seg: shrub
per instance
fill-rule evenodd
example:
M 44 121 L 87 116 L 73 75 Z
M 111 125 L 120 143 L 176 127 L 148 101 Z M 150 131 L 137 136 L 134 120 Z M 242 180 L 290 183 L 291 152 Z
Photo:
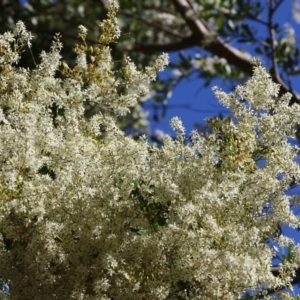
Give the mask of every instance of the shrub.
M 102 32 L 98 47 L 90 47 L 85 43 L 86 29 L 80 25 L 79 34 L 83 44 L 76 46 L 77 57 L 76 66 L 71 67 L 60 61 L 61 45 L 58 34 L 54 39 L 50 52 L 41 54 L 41 61 L 33 71 L 17 67 L 22 49 L 30 44 L 31 36 L 20 21 L 12 34 L 8 32 L 0 36 L 0 93 L 1 97 L 0 112 L 0 248 L 1 279 L 10 286 L 11 299 L 193 299 L 237 299 L 246 289 L 275 288 L 288 285 L 292 273 L 298 263 L 298 245 L 293 246 L 293 256 L 281 267 L 280 276 L 274 277 L 270 268 L 275 252 L 265 241 L 272 237 L 279 224 L 298 226 L 299 220 L 290 207 L 298 203 L 298 197 L 284 195 L 292 180 L 299 183 L 299 165 L 294 161 L 297 151 L 286 139 L 294 133 L 294 124 L 300 117 L 299 106 L 288 106 L 290 95 L 278 96 L 279 87 L 271 81 L 270 76 L 262 66 L 256 64 L 253 77 L 245 84 L 228 95 L 215 87 L 215 93 L 222 103 L 232 109 L 232 117 L 222 120 L 215 118 L 209 121 L 213 133 L 206 135 L 192 134 L 188 143 L 185 130 L 179 118 L 172 118 L 171 125 L 177 133 L 176 139 L 166 136 L 162 147 L 158 148 L 148 143 L 145 136 L 137 141 L 124 135 L 117 125 L 118 117 L 128 112 L 147 91 L 148 81 L 154 79 L 157 71 L 162 70 L 168 61 L 167 55 L 160 56 L 154 66 L 139 71 L 128 57 L 117 67 L 110 54 L 109 46 L 120 35 L 116 20 L 117 4 L 112 1 L 107 19 L 100 24 Z M 84 111 L 87 105 L 98 108 L 97 113 L 87 118 Z M 282 245 L 291 245 L 294 241 L 282 235 L 277 240 Z M 263 167 L 257 164 L 263 159 Z

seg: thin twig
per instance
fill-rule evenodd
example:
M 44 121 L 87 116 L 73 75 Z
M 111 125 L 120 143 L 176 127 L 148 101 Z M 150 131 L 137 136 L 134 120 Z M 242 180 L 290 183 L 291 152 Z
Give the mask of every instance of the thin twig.
M 276 9 L 273 6 L 273 0 L 269 0 L 268 15 L 268 20 L 267 25 L 269 33 L 270 42 L 271 56 L 272 65 L 275 78 L 279 81 L 281 81 L 281 78 L 279 73 L 277 60 L 276 57 L 276 50 L 275 37 L 275 33 L 273 23 L 273 16 Z

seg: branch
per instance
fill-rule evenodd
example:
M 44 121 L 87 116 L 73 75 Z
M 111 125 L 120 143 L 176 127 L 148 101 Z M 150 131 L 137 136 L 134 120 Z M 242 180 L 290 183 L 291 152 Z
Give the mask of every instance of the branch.
M 276 82 L 282 82 L 281 75 L 280 77 L 276 55 L 275 35 L 275 32 L 273 28 L 273 24 L 272 19 L 273 21 L 273 15 L 276 10 L 276 7 L 277 7 L 278 9 L 278 4 L 275 8 L 274 6 L 273 8 L 273 2 L 271 1 L 269 2 L 268 15 L 268 20 L 267 25 L 269 33 L 270 38 L 271 58 L 274 76 Z
M 204 22 L 196 18 L 193 9 L 189 4 L 187 0 L 172 0 L 173 3 L 176 9 L 181 15 L 192 32 L 197 44 L 206 50 L 218 56 L 226 59 L 228 63 L 234 65 L 239 68 L 243 70 L 247 74 L 252 74 L 253 65 L 252 64 L 252 57 L 247 53 L 241 51 L 227 44 L 205 25 Z
M 231 46 L 215 35 L 215 33 L 208 28 L 203 21 L 202 21 L 195 16 L 193 9 L 188 0 L 172 0 L 173 4 L 178 12 L 179 12 L 192 32 L 192 35 L 195 40 L 195 44 L 210 52 L 214 55 L 225 58 L 229 64 L 233 65 L 244 72 L 245 74 L 252 75 L 253 68 L 252 61 L 252 57 L 249 53 L 242 52 L 236 48 Z M 288 92 L 292 94 L 292 98 L 289 105 L 296 103 L 300 104 L 300 95 L 287 86 L 280 77 L 276 76 L 276 74 L 272 74 L 273 79 L 276 83 L 280 84 L 280 95 Z

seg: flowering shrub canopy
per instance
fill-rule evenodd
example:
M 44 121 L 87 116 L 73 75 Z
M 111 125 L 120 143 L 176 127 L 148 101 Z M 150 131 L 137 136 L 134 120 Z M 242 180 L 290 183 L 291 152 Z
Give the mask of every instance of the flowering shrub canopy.
M 227 94 L 215 87 L 215 93 L 219 100 L 232 110 L 232 118 L 208 120 L 213 132 L 207 135 L 191 134 L 190 143 L 186 141 L 185 130 L 179 118 L 172 119 L 171 125 L 177 133 L 176 140 L 167 135 L 161 148 L 150 145 L 144 137 L 137 141 L 124 135 L 116 124 L 118 116 L 127 113 L 147 91 L 148 82 L 169 62 L 166 54 L 161 55 L 153 66 L 140 72 L 126 56 L 121 67 L 115 68 L 108 45 L 116 40 L 120 34 L 116 20 L 117 3 L 112 0 L 108 18 L 99 25 L 102 31 L 97 48 L 88 47 L 85 42 L 86 29 L 80 25 L 78 33 L 84 43 L 76 47 L 77 63 L 73 69 L 60 61 L 60 36 L 55 37 L 50 52 L 41 54 L 41 63 L 33 70 L 25 70 L 17 66 L 22 48 L 30 44 L 31 36 L 19 21 L 14 32 L 0 35 L 0 93 L 1 97 L 0 112 L 0 251 L 1 279 L 9 288 L 11 299 L 40 299 L 43 294 L 51 299 L 238 299 L 246 289 L 277 288 L 288 285 L 299 260 L 298 246 L 294 245 L 292 257 L 282 266 L 279 277 L 273 276 L 270 268 L 275 252 L 265 241 L 274 237 L 278 224 L 299 225 L 299 219 L 290 208 L 298 204 L 298 197 L 286 196 L 285 192 L 292 181 L 299 182 L 300 174 L 295 158 L 298 150 L 286 141 L 294 132 L 294 125 L 300 117 L 300 106 L 288 106 L 290 95 L 278 96 L 279 86 L 273 83 L 264 68 L 256 64 L 253 77 L 243 86 L 238 86 L 234 92 Z M 89 118 L 85 116 L 86 104 L 99 107 L 98 113 Z M 294 242 L 281 234 L 277 241 L 287 247 Z M 263 160 L 263 167 L 258 167 L 258 160 Z

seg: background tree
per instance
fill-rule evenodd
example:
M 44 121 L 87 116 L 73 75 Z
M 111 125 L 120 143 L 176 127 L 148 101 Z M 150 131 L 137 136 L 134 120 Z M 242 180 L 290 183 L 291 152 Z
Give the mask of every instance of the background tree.
M 251 58 L 254 54 L 262 57 L 274 80 L 281 85 L 281 92 L 290 91 L 293 95 L 292 102 L 299 102 L 299 97 L 292 84 L 292 79 L 299 74 L 299 51 L 293 28 L 289 23 L 284 26 L 276 21 L 275 15 L 280 12 L 283 0 L 256 1 L 240 0 L 217 0 L 213 1 L 175 0 L 156 1 L 152 0 L 141 1 L 121 0 L 118 16 L 123 36 L 114 53 L 116 58 L 128 53 L 138 62 L 144 65 L 153 59 L 158 52 L 171 52 L 189 49 L 196 47 L 200 54 L 196 57 L 188 57 L 183 55 L 170 67 L 180 69 L 182 76 L 189 76 L 192 72 L 196 72 L 200 78 L 204 79 L 204 85 L 209 85 L 212 79 L 219 77 L 234 85 L 252 74 Z M 77 38 L 77 34 L 73 24 L 82 24 L 88 28 L 90 33 L 87 42 L 96 43 L 95 37 L 101 33 L 96 21 L 102 20 L 107 11 L 107 4 L 106 0 L 96 1 L 41 1 L 31 0 L 25 5 L 21 7 L 17 1 L 2 1 L 1 20 L 2 29 L 11 29 L 15 22 L 22 19 L 37 38 L 34 51 L 38 53 L 49 46 L 52 37 L 57 31 L 62 34 L 65 44 L 63 51 L 64 59 L 69 60 L 75 56 L 71 46 Z M 299 20 L 299 6 L 297 1 L 293 0 L 293 11 L 295 20 Z M 166 94 L 175 82 L 169 81 L 164 84 L 160 91 Z M 27 63 L 33 60 L 26 58 Z M 155 100 L 162 100 L 160 96 Z

